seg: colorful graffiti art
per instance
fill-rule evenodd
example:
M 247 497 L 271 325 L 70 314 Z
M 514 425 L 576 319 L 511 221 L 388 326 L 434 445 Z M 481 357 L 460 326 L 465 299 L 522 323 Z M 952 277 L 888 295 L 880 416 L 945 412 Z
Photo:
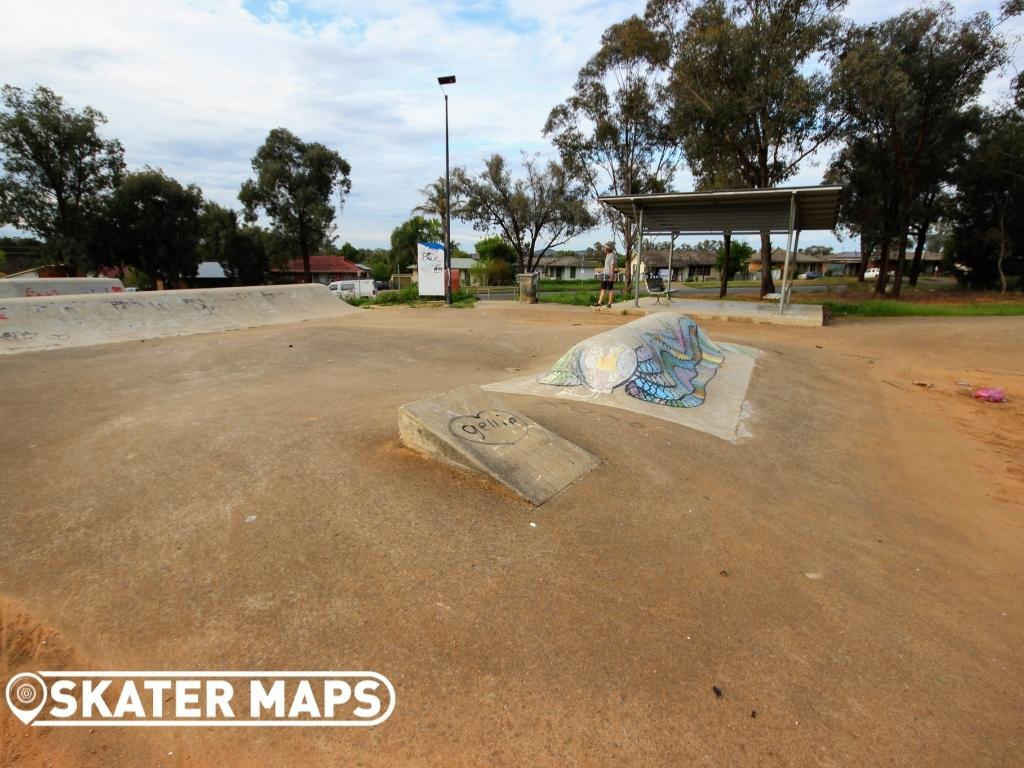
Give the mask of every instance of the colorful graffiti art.
M 547 372 L 538 377 L 537 382 L 557 386 L 584 386 L 594 392 L 606 394 L 621 386 L 628 396 L 651 403 L 673 407 L 697 407 L 705 402 L 708 384 L 724 361 L 722 350 L 707 338 L 691 318 L 669 313 L 657 313 L 574 346 Z

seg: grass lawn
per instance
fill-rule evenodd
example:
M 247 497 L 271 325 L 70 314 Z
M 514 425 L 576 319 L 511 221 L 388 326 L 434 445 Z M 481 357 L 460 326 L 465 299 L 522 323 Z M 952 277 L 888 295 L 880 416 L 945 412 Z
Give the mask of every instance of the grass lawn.
M 418 293 L 418 287 L 414 285 L 398 290 L 383 291 L 375 297 L 365 297 L 348 299 L 349 303 L 358 307 L 367 307 L 375 305 L 393 305 L 424 306 L 443 305 L 443 299 L 421 298 Z M 452 306 L 456 308 L 468 308 L 473 307 L 476 301 L 476 296 L 467 290 L 461 289 L 452 294 Z
M 963 303 L 910 301 L 885 299 L 862 301 L 822 301 L 822 305 L 834 316 L 886 317 L 893 316 L 1011 316 L 1024 315 L 1024 301 L 1009 301 L 989 302 L 967 301 Z
M 590 306 L 596 304 L 599 295 L 599 291 L 564 291 L 552 293 L 550 291 L 547 295 L 541 295 L 537 298 L 539 303 L 553 303 L 586 306 Z

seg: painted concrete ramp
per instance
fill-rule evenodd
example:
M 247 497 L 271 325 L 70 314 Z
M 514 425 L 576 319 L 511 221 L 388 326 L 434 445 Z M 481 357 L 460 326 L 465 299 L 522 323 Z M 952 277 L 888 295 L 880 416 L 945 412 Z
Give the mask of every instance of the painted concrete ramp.
M 750 434 L 744 423 L 751 410 L 745 398 L 758 355 L 758 350 L 734 344 L 717 344 L 709 339 L 692 319 L 680 313 L 663 312 L 652 314 L 581 341 L 572 347 L 546 371 L 484 386 L 486 390 L 555 398 L 611 407 L 651 416 L 699 430 L 731 442 Z
M 480 472 L 505 485 L 534 504 L 540 505 L 596 467 L 600 462 L 595 456 L 557 435 L 513 409 L 498 397 L 477 387 L 467 387 L 447 394 L 406 404 L 399 411 L 400 440 L 405 446 L 427 457 L 470 471 Z
M 358 311 L 332 293 L 322 284 L 287 285 L 27 298 L 0 299 L 0 354 L 12 353 L 238 329 L 339 316 Z

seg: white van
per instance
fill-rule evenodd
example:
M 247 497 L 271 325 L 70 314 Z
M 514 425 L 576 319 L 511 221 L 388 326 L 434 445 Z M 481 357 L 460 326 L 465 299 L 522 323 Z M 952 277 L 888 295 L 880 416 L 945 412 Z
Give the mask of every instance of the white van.
M 328 289 L 342 298 L 365 297 L 374 297 L 377 293 L 374 281 L 369 279 L 362 280 L 344 280 L 332 282 L 328 284 Z

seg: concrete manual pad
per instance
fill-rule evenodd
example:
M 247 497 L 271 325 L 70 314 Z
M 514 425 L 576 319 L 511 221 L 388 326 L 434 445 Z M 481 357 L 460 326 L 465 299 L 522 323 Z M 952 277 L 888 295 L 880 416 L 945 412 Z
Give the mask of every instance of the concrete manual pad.
M 743 421 L 750 411 L 745 396 L 759 350 L 734 344 L 715 344 L 706 338 L 688 317 L 678 314 L 649 316 L 592 337 L 573 346 L 550 370 L 484 386 L 489 391 L 567 399 L 618 408 L 695 428 L 730 442 L 751 435 Z M 670 368 L 684 372 L 681 379 L 669 373 Z
M 707 320 L 743 321 L 764 324 L 812 327 L 822 327 L 824 323 L 823 305 L 788 304 L 784 313 L 780 314 L 778 302 L 770 303 L 682 298 L 658 302 L 655 297 L 642 296 L 639 303 L 639 310 L 646 313 L 661 312 L 682 312 L 695 319 Z M 614 310 L 634 310 L 634 299 L 630 297 L 613 304 Z
M 466 387 L 440 396 L 416 401 L 403 405 L 399 411 L 400 439 L 403 445 L 427 457 L 467 470 L 481 472 L 512 489 L 535 505 L 540 505 L 600 464 L 598 458 L 514 410 L 499 398 L 476 387 Z

